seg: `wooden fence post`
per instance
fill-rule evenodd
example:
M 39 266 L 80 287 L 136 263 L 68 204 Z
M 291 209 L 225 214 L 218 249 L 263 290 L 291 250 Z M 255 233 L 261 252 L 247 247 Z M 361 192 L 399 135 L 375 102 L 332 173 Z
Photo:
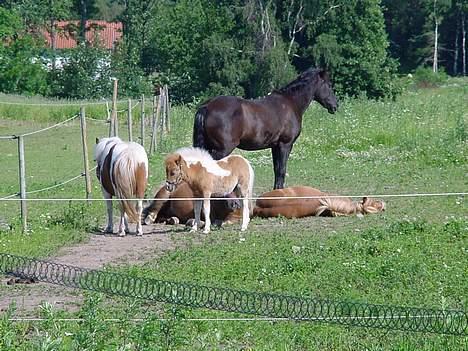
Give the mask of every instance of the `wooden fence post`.
M 162 140 L 162 138 L 165 131 L 166 125 L 166 103 L 165 90 L 164 88 L 160 88 L 160 92 L 161 110 L 161 117 L 160 121 L 161 133 L 160 143 Z
M 109 131 L 108 136 L 111 137 L 112 137 L 113 129 L 113 122 L 111 118 L 111 112 L 109 107 L 109 103 L 110 102 L 106 101 L 106 113 L 107 117 L 106 122 L 109 123 Z
M 112 131 L 114 136 L 118 137 L 118 128 L 117 109 L 117 96 L 118 84 L 118 80 L 117 78 L 113 78 L 114 83 L 113 84 L 113 88 L 112 107 L 112 115 L 111 120 L 113 123 L 113 129 Z
M 128 112 L 127 116 L 128 120 L 127 122 L 128 124 L 128 137 L 130 142 L 134 141 L 133 140 L 132 127 L 132 103 L 131 99 L 128 99 L 128 108 L 127 106 Z
M 161 105 L 161 95 L 159 95 L 159 102 L 156 101 L 156 96 L 153 97 L 153 117 L 152 134 L 150 148 L 150 154 L 151 154 L 156 151 L 156 146 L 157 140 L 156 135 L 157 137 L 157 130 L 159 121 L 159 117 Z
M 166 108 L 166 131 L 169 132 L 170 132 L 171 125 L 170 122 L 170 103 L 169 98 L 168 87 L 169 86 L 165 85 L 165 90 L 166 104 L 165 102 Z
M 144 148 L 145 140 L 144 142 L 145 136 L 145 98 L 143 94 L 141 97 L 141 109 L 140 128 L 140 132 L 141 144 Z
M 85 180 L 86 198 L 89 199 L 91 194 L 91 178 L 89 172 L 89 163 L 88 156 L 87 137 L 86 122 L 85 111 L 85 107 L 80 107 L 80 122 L 82 142 L 83 151 L 84 171 Z
M 26 233 L 28 229 L 27 222 L 27 214 L 26 191 L 26 180 L 25 169 L 24 146 L 24 140 L 21 134 L 18 138 L 18 143 L 19 165 L 20 191 L 21 205 L 21 217 L 22 221 L 23 233 Z

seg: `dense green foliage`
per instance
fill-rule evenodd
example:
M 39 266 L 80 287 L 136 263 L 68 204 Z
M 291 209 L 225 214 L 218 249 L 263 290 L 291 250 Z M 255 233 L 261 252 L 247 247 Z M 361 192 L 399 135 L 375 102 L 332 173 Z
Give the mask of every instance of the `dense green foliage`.
M 47 73 L 42 66 L 38 57 L 39 52 L 38 47 L 38 43 L 33 36 L 29 34 L 21 21 L 19 14 L 14 11 L 8 11 L 1 7 L 0 8 L 0 91 L 6 93 L 31 94 L 48 94 L 46 80 Z M 31 59 L 36 57 L 36 61 Z
M 185 102 L 198 101 L 220 94 L 230 94 L 254 97 L 263 95 L 291 80 L 298 73 L 312 66 L 325 67 L 331 72 L 338 94 L 342 96 L 395 97 L 401 90 L 400 82 L 395 78 L 400 65 L 401 72 L 411 72 L 420 66 L 431 64 L 435 47 L 434 24 L 438 25 L 438 47 L 439 65 L 452 74 L 466 74 L 466 54 L 462 49 L 462 38 L 466 30 L 467 3 L 460 0 L 426 0 L 410 1 L 351 0 L 319 1 L 240 0 L 230 1 L 198 0 L 165 1 L 78 0 L 53 1 L 14 0 L 0 2 L 0 25 L 10 30 L 0 31 L 0 39 L 3 44 L 0 54 L 0 92 L 75 98 L 107 97 L 111 95 L 109 76 L 120 79 L 120 95 L 133 96 L 152 92 L 159 84 L 169 84 L 173 100 Z M 85 29 L 82 25 L 88 19 L 103 19 L 121 21 L 123 25 L 123 39 L 112 52 L 100 49 L 96 43 L 84 43 L 83 38 Z M 81 44 L 75 49 L 64 51 L 46 47 L 40 29 L 52 32 L 57 20 L 80 20 L 74 35 Z M 65 67 L 50 68 L 56 57 L 64 57 Z M 48 68 L 40 62 L 47 58 Z

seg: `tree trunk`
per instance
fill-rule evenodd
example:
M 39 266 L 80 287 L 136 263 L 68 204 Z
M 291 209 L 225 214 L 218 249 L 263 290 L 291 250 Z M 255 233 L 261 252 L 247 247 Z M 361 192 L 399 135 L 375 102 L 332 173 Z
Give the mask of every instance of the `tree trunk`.
M 55 20 L 53 17 L 50 22 L 50 30 L 51 40 L 52 60 L 52 70 L 55 70 L 56 66 L 56 35 Z
M 458 40 L 460 29 L 459 21 L 457 20 L 456 30 L 455 34 L 454 51 L 453 73 L 455 76 L 458 74 L 458 59 L 459 55 Z
M 80 28 L 79 33 L 80 43 L 86 43 L 86 29 L 87 15 L 87 11 L 86 0 L 80 0 L 81 10 L 80 24 Z
M 433 72 L 436 73 L 438 72 L 438 22 L 436 18 L 435 22 L 435 26 L 434 35 L 435 35 L 434 42 L 434 46 L 433 65 Z
M 465 19 L 465 13 L 463 13 L 462 18 L 462 73 L 464 77 L 466 74 L 466 38 Z

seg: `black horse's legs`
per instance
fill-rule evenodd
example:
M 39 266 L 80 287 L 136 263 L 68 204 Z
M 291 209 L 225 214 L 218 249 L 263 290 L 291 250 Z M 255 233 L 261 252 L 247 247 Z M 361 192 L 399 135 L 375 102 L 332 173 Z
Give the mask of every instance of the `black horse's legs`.
M 292 144 L 280 144 L 272 147 L 272 154 L 274 169 L 275 176 L 274 189 L 280 189 L 284 188 L 284 184 L 286 172 L 287 162 L 290 152 L 292 148 Z

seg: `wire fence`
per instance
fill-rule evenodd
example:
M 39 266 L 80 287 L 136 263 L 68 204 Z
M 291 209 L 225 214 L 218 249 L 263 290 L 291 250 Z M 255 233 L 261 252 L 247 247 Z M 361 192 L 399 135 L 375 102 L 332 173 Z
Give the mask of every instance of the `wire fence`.
M 378 198 L 412 198 L 435 197 L 458 196 L 467 196 L 468 192 L 451 192 L 447 193 L 416 193 L 394 194 L 384 194 L 338 195 L 326 195 L 304 196 L 277 196 L 273 197 L 263 196 L 255 196 L 243 198 L 239 197 L 212 197 L 208 198 L 204 197 L 188 197 L 166 198 L 157 198 L 151 197 L 140 199 L 142 198 L 121 198 L 115 197 L 111 200 L 121 201 L 120 200 L 138 201 L 140 200 L 153 201 L 181 201 L 204 200 L 238 200 L 247 199 L 252 201 L 261 200 L 305 200 L 331 198 L 344 198 L 342 197 L 357 198 L 369 197 Z M 100 198 L 91 199 L 81 198 L 28 198 L 24 201 L 40 201 L 42 202 L 55 201 L 105 201 Z M 0 198 L 0 200 L 19 201 L 19 199 Z M 89 170 L 94 170 L 97 168 L 95 167 Z
M 47 103 L 34 103 L 14 102 L 0 101 L 0 104 L 7 105 L 31 106 L 53 107 L 79 106 L 105 105 L 105 104 L 109 102 L 106 100 L 102 100 L 104 101 L 99 101 L 91 102 L 93 101 L 85 102 L 80 102 L 58 103 L 51 102 Z M 118 100 L 117 103 L 118 104 L 122 103 L 126 103 L 127 100 Z
M 282 318 L 296 321 L 329 323 L 348 326 L 417 332 L 459 335 L 468 336 L 468 312 L 460 310 L 446 310 L 361 303 L 363 302 L 342 301 L 268 293 L 263 293 L 164 280 L 137 277 L 121 274 L 83 268 L 3 253 L 0 253 L 0 271 L 12 275 L 48 283 L 126 297 L 136 298 L 184 306 L 192 308 L 201 308 L 274 318 Z
M 112 111 L 107 111 L 106 119 L 97 119 L 86 117 L 84 107 L 88 105 L 101 104 L 105 104 L 107 109 L 109 105 L 107 101 L 82 103 L 49 104 L 37 103 L 33 104 L 10 102 L 5 102 L 5 104 L 32 106 L 80 106 L 80 113 L 67 118 L 55 124 L 33 131 L 19 134 L 0 136 L 0 140 L 17 140 L 18 145 L 19 175 L 18 180 L 19 192 L 6 195 L 0 195 L 0 201 L 11 200 L 19 196 L 19 201 L 21 201 L 21 215 L 23 226 L 23 230 L 27 232 L 27 195 L 39 193 L 57 188 L 80 178 L 81 174 L 61 182 L 39 189 L 31 191 L 27 191 L 26 170 L 25 143 L 26 137 L 36 135 L 63 126 L 79 117 L 80 121 L 84 165 L 83 170 L 85 178 L 85 188 L 86 198 L 90 198 L 91 188 L 91 183 L 90 172 L 96 168 L 90 169 L 88 162 L 89 159 L 88 154 L 86 121 L 105 123 L 109 124 L 109 131 L 103 135 L 118 136 L 118 120 L 117 115 L 120 113 L 127 113 L 126 123 L 128 128 L 128 139 L 133 142 L 133 133 L 132 112 L 137 106 L 141 105 L 141 113 L 142 125 L 139 139 L 141 144 L 144 145 L 145 136 L 144 123 L 145 106 L 144 105 L 144 96 L 136 104 L 132 104 L 132 100 L 123 100 L 117 101 L 116 96 L 117 89 L 114 89 L 114 93 L 112 107 Z M 160 89 L 160 94 L 165 94 L 165 99 L 159 99 L 158 111 L 165 110 L 159 116 L 154 105 L 155 99 L 153 99 L 153 113 L 150 119 L 154 125 L 156 120 L 165 121 L 160 123 L 159 128 L 165 128 L 168 132 L 169 124 L 169 119 L 168 108 L 161 109 L 161 103 L 169 103 L 168 97 L 167 86 L 163 89 Z M 117 105 L 125 101 L 127 104 L 126 108 L 117 111 Z M 156 128 L 153 128 L 151 139 L 155 139 Z M 155 151 L 156 147 L 155 145 L 150 151 Z

